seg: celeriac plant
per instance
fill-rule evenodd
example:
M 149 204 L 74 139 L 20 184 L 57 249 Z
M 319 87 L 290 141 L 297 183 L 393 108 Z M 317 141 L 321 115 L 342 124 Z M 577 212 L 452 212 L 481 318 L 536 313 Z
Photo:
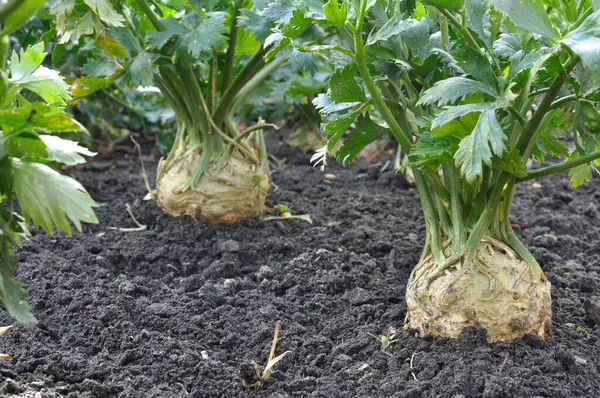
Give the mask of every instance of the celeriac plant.
M 157 199 L 159 206 L 172 215 L 186 214 L 210 223 L 231 223 L 262 214 L 266 195 L 270 185 L 267 154 L 262 130 L 274 125 L 260 123 L 240 132 L 234 120 L 236 112 L 247 96 L 276 69 L 289 59 L 294 64 L 305 68 L 315 57 L 293 43 L 301 38 L 318 36 L 318 32 L 309 32 L 310 18 L 298 14 L 290 20 L 281 20 L 280 11 L 267 9 L 264 1 L 163 1 L 129 0 L 116 3 L 105 0 L 70 0 L 55 3 L 49 11 L 56 16 L 56 29 L 63 43 L 84 35 L 94 37 L 102 53 L 82 69 L 89 75 L 78 79 L 75 95 L 83 97 L 111 83 L 123 74 L 132 86 L 157 86 L 175 112 L 178 128 L 172 152 L 159 163 L 157 174 Z M 286 34 L 292 39 L 278 40 L 284 33 L 276 27 L 289 22 Z
M 330 0 L 318 14 L 312 14 L 315 24 L 339 31 L 336 40 L 313 50 L 328 55 L 336 64 L 328 93 L 313 101 L 324 117 L 323 131 L 329 136 L 328 145 L 315 155 L 314 162 L 325 164 L 328 151 L 350 130 L 335 156 L 347 164 L 369 143 L 391 133 L 408 156 L 422 205 L 426 228 L 426 239 L 421 257 L 411 274 L 406 293 L 409 326 L 434 335 L 457 337 L 466 326 L 480 325 L 488 329 L 488 341 L 509 340 L 531 334 L 546 338 L 551 324 L 550 285 L 538 263 L 511 228 L 509 216 L 517 184 L 568 169 L 574 188 L 591 178 L 594 160 L 600 157 L 598 100 L 600 83 L 600 15 L 598 2 L 586 0 L 430 0 L 424 1 Z M 565 161 L 530 171 L 524 166 L 530 158 L 543 160 L 549 155 Z M 299 4 L 297 9 L 306 9 L 309 5 Z
M 98 223 L 93 208 L 97 206 L 82 186 L 72 178 L 60 174 L 53 169 L 62 165 L 75 165 L 86 161 L 81 155 L 90 156 L 94 155 L 73 141 L 59 137 L 62 133 L 87 131 L 63 109 L 71 97 L 67 85 L 57 71 L 41 66 L 46 56 L 43 42 L 13 53 L 9 59 L 10 46 L 9 35 L 27 21 L 45 2 L 8 2 L 0 7 L 0 202 L 0 297 L 3 307 L 13 319 L 22 324 L 33 324 L 35 320 L 26 301 L 27 294 L 20 283 L 12 277 L 16 269 L 18 258 L 13 252 L 14 245 L 20 246 L 23 239 L 29 235 L 28 225 L 32 222 L 36 228 L 41 228 L 52 235 L 55 227 L 69 234 L 72 232 L 70 221 L 81 231 L 81 222 Z M 18 213 L 15 208 L 15 197 L 18 201 Z

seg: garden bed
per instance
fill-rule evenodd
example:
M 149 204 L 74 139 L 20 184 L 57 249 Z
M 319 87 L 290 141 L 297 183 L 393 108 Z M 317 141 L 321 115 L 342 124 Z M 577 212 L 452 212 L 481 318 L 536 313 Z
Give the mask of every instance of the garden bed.
M 325 171 L 337 177 L 329 179 L 308 164 L 309 157 L 287 149 L 277 137 L 270 137 L 272 153 L 288 161 L 272 175 L 277 188 L 269 196 L 267 204 L 286 203 L 296 214 L 311 214 L 313 225 L 299 220 L 269 221 L 247 220 L 238 225 L 205 225 L 186 218 L 173 219 L 160 211 L 154 202 L 141 201 L 146 194 L 137 158 L 122 154 L 111 160 L 97 160 L 72 172 L 102 206 L 98 210 L 99 226 L 84 226 L 84 233 L 72 236 L 35 234 L 21 252 L 17 278 L 25 284 L 38 324 L 34 327 L 16 327 L 0 339 L 0 351 L 12 354 L 13 362 L 0 362 L 0 396 L 33 396 L 33 391 L 43 391 L 43 397 L 531 397 L 600 397 L 600 208 L 600 183 L 597 179 L 573 192 L 564 174 L 521 185 L 513 208 L 513 226 L 542 265 L 553 286 L 553 328 L 548 342 L 531 337 L 509 343 L 487 345 L 484 330 L 469 329 L 460 340 L 417 338 L 414 331 L 401 331 L 406 310 L 404 292 L 411 268 L 418 260 L 425 232 L 417 191 L 390 170 L 379 172 L 385 160 L 365 164 L 360 161 L 345 168 L 333 163 Z M 242 386 L 239 367 L 253 360 L 264 366 L 277 320 L 282 320 L 278 353 L 290 350 L 261 391 L 248 393 Z M 398 329 L 399 342 L 389 348 L 390 357 L 379 352 L 379 344 L 367 333 L 384 334 L 391 325 Z M 113 228 L 136 226 L 125 209 L 129 202 L 136 218 L 149 229 L 139 232 L 119 232 Z M 146 164 L 152 181 L 156 164 Z M 3 325 L 11 319 L 2 313 Z

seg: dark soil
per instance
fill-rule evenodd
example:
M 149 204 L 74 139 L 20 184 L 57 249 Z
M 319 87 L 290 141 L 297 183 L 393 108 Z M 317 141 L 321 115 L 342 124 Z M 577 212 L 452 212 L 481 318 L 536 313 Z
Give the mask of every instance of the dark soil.
M 145 192 L 137 159 L 121 155 L 113 161 L 99 160 L 72 172 L 102 206 L 97 210 L 101 223 L 73 236 L 36 234 L 23 248 L 18 276 L 32 296 L 29 300 L 40 323 L 34 327 L 16 327 L 0 339 L 0 351 L 12 354 L 13 362 L 0 362 L 0 396 L 33 397 L 33 392 L 43 391 L 43 397 L 591 397 L 600 397 L 600 179 L 573 192 L 565 174 L 540 180 L 541 188 L 528 183 L 519 188 L 513 214 L 514 227 L 542 265 L 552 284 L 554 325 L 548 342 L 531 337 L 510 343 L 486 345 L 485 330 L 469 329 L 459 340 L 421 338 L 401 329 L 405 313 L 405 285 L 423 243 L 424 226 L 416 190 L 390 171 L 379 172 L 383 162 L 361 166 L 360 162 L 346 168 L 331 163 L 326 172 L 338 176 L 330 181 L 308 164 L 309 155 L 296 154 L 272 137 L 272 153 L 288 162 L 272 174 L 277 187 L 269 197 L 268 204 L 285 203 L 297 214 L 310 213 L 314 225 L 299 220 L 269 221 L 248 220 L 238 225 L 204 225 L 187 218 L 174 219 L 161 212 L 153 202 L 142 202 Z M 261 391 L 244 390 L 239 371 L 253 360 L 265 365 L 277 319 L 282 324 L 277 352 L 292 351 L 279 363 Z M 391 325 L 397 328 L 399 342 L 388 349 L 391 356 L 384 355 L 368 333 L 384 334 Z M 136 227 L 124 207 L 131 203 L 134 214 L 148 231 L 120 233 L 114 227 Z

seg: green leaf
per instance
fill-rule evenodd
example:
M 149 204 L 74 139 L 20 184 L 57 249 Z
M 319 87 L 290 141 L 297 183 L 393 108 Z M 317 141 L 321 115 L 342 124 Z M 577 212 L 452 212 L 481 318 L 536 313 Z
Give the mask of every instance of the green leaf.
M 441 126 L 432 129 L 433 137 L 437 137 L 452 136 L 461 139 L 468 135 L 472 132 L 476 125 L 479 119 L 479 114 L 472 112 L 474 113 L 469 113 L 463 116 L 459 119 L 455 119 Z
M 38 132 L 50 132 L 54 133 L 67 132 L 86 132 L 86 129 L 70 115 L 65 112 L 64 109 L 44 104 L 39 102 L 35 102 L 22 107 L 13 109 L 0 111 L 0 125 L 5 132 L 21 129 Z
M 405 19 L 404 20 L 402 15 L 395 15 L 386 22 L 380 29 L 372 31 L 369 35 L 366 42 L 365 46 L 370 46 L 377 43 L 381 41 L 385 41 L 393 37 L 398 35 L 405 29 L 410 25 Z
M 494 157 L 492 160 L 492 168 L 508 172 L 518 177 L 523 177 L 527 176 L 527 171 L 523 159 L 518 150 L 513 150 L 509 152 L 505 152 L 502 157 Z
M 425 59 L 429 53 L 429 41 L 431 36 L 429 32 L 429 25 L 426 18 L 420 19 L 422 20 L 409 19 L 405 21 L 406 27 L 405 25 L 399 34 L 403 41 L 405 42 L 413 56 L 418 56 Z
M 439 137 L 435 137 L 431 132 L 427 132 L 419 134 L 419 139 L 413 146 L 410 152 L 411 157 L 413 156 L 417 157 L 420 165 L 433 161 L 452 160 L 454 154 L 459 148 L 460 139 L 450 135 Z
M 539 138 L 541 143 L 550 155 L 560 158 L 569 156 L 569 151 L 565 143 L 556 138 L 552 135 L 550 131 L 546 130 L 541 133 Z
M 284 36 L 292 40 L 297 38 L 303 34 L 312 23 L 312 19 L 305 16 L 305 11 L 297 9 L 293 12 L 292 17 L 287 25 L 283 28 L 282 32 Z
M 87 75 L 102 77 L 106 77 L 111 75 L 116 72 L 116 67 L 115 62 L 109 59 L 110 58 L 103 53 L 99 53 L 102 54 L 92 58 L 90 58 L 81 68 L 82 72 Z
M 354 77 L 358 75 L 357 69 L 357 65 L 353 63 L 347 65 L 342 69 L 337 69 L 330 78 L 331 100 L 338 103 L 347 102 L 363 102 L 367 100 L 364 91 L 356 81 Z
M 292 66 L 301 71 L 307 71 L 310 75 L 314 75 L 317 71 L 316 59 L 315 55 L 311 52 L 307 52 L 294 48 L 289 55 L 289 61 Z
M 125 48 L 116 38 L 104 35 L 96 39 L 97 43 L 101 46 L 108 57 L 112 59 L 117 58 L 128 58 L 128 54 Z
M 183 35 L 186 31 L 184 26 L 180 24 L 176 21 L 172 19 L 166 19 L 162 21 L 165 28 L 165 31 L 159 31 L 151 30 L 147 32 L 147 40 L 148 44 L 151 49 L 161 49 L 166 46 L 168 42 L 171 38 Z
M 158 66 L 153 63 L 158 59 L 158 56 L 144 51 L 140 53 L 135 57 L 130 66 L 128 72 L 129 77 L 133 85 L 152 86 L 153 84 L 153 76 L 158 73 Z
M 115 75 L 120 75 L 122 72 L 117 71 L 116 73 L 106 78 L 104 78 L 93 76 L 85 76 L 80 78 L 76 80 L 72 92 L 76 99 L 82 98 L 92 94 L 109 85 L 114 79 Z
M 425 91 L 417 103 L 417 105 L 423 105 L 436 104 L 440 106 L 449 104 L 459 99 L 465 95 L 479 91 L 495 97 L 497 94 L 486 85 L 478 81 L 462 77 L 453 77 L 439 81 L 432 87 Z
M 479 37 L 482 41 L 487 43 L 488 39 L 484 30 L 484 26 L 487 12 L 489 5 L 487 0 L 467 0 L 465 7 L 467 18 L 467 23 L 469 28 L 476 32 Z
M 438 116 L 432 123 L 432 129 L 435 129 L 453 120 L 473 112 L 479 112 L 483 111 L 487 109 L 495 109 L 499 107 L 496 103 L 477 103 L 473 104 L 466 104 L 455 106 L 449 107 Z
M 497 156 L 501 156 L 506 148 L 504 142 L 505 136 L 497 120 L 493 109 L 485 109 L 481 114 L 478 122 L 471 134 L 463 139 L 458 150 L 455 155 L 455 162 L 468 182 L 472 183 L 481 175 L 483 170 L 482 163 L 492 167 L 492 153 Z
M 264 17 L 250 10 L 242 9 L 241 14 L 245 17 L 240 17 L 238 21 L 238 25 L 244 28 L 249 31 L 255 36 L 258 41 L 263 42 L 272 33 L 271 29 L 274 27 L 272 23 Z
M 532 32 L 538 33 L 545 36 L 550 39 L 557 40 L 557 35 L 549 19 L 543 0 L 491 0 L 491 4 L 497 9 L 507 15 L 517 26 Z
M 596 69 L 600 68 L 600 11 L 596 11 L 586 18 L 578 28 L 570 32 L 562 39 L 562 43 L 568 46 L 580 57 L 583 64 L 587 69 Z
M 321 93 L 313 100 L 313 104 L 318 111 L 322 114 L 329 114 L 342 111 L 354 107 L 362 102 L 334 102 L 329 95 Z
M 572 184 L 572 188 L 576 188 L 580 186 L 584 183 L 590 181 L 592 176 L 592 167 L 590 163 L 587 163 L 580 165 L 573 168 L 569 171 L 568 175 Z M 580 157 L 579 152 L 574 152 L 569 159 L 575 159 Z
M 189 52 L 193 57 L 197 57 L 201 54 L 205 53 L 213 49 L 219 49 L 227 43 L 227 37 L 224 35 L 227 33 L 227 29 L 225 25 L 225 17 L 221 14 L 213 14 L 199 20 L 201 21 L 186 35 L 187 48 Z
M 291 19 L 294 12 L 297 8 L 294 4 L 287 0 L 276 2 L 272 2 L 261 12 L 261 16 L 274 21 L 278 24 L 287 25 Z
M 380 138 L 391 134 L 390 130 L 372 121 L 368 113 L 359 117 L 356 125 L 349 134 L 348 138 L 344 140 L 342 147 L 336 152 L 336 158 L 341 161 L 345 165 L 351 162 L 359 152 L 363 150 L 367 145 Z
M 11 75 L 10 81 L 18 86 L 34 92 L 50 104 L 65 104 L 65 100 L 71 99 L 67 85 L 57 71 L 49 69 L 40 65 L 47 55 L 44 51 L 44 44 L 40 43 L 32 47 L 28 47 L 24 52 L 23 48 L 18 55 L 15 51 L 11 58 L 11 63 L 10 67 Z
M 456 12 L 460 12 L 464 6 L 465 0 L 421 0 L 422 3 L 426 5 L 431 5 L 441 9 L 445 9 L 449 11 Z
M 116 27 L 120 27 L 124 26 L 124 18 L 119 14 L 115 10 L 111 4 L 109 0 L 83 0 L 103 22 Z
M 90 151 L 85 147 L 79 146 L 77 142 L 50 135 L 42 135 L 38 137 L 42 140 L 46 147 L 47 155 L 44 159 L 51 161 L 71 166 L 74 165 L 85 163 L 86 159 L 79 155 L 94 156 L 97 154 Z
M 322 127 L 323 132 L 327 135 L 328 139 L 326 149 L 327 149 L 326 153 L 332 150 L 339 140 L 345 133 L 350 127 L 356 118 L 360 114 L 360 110 L 357 110 L 348 114 L 344 117 L 336 117 L 334 120 L 327 123 Z
M 28 325 L 35 324 L 36 320 L 31 312 L 31 308 L 25 300 L 28 296 L 27 293 L 19 282 L 12 278 L 13 273 L 16 268 L 18 259 L 16 255 L 10 252 L 6 248 L 7 245 L 0 243 L 0 297 L 4 308 L 13 319 L 18 323 Z
M 493 49 L 494 55 L 505 58 L 509 58 L 516 54 L 517 52 L 522 50 L 522 46 L 520 41 L 518 37 L 514 34 L 510 33 L 502 33 L 499 37 L 493 44 Z
M 93 208 L 98 206 L 91 198 L 80 183 L 73 179 L 62 175 L 45 165 L 31 162 L 23 162 L 17 159 L 12 159 L 12 165 L 14 177 L 14 190 L 18 198 L 23 216 L 26 222 L 32 221 L 36 228 L 43 228 L 48 234 L 53 235 L 54 225 L 69 235 L 72 231 L 69 220 L 74 224 L 77 230 L 81 231 L 81 222 L 92 223 L 98 223 Z
M 340 8 L 338 0 L 329 0 L 323 8 L 324 14 L 328 21 L 334 25 L 339 26 L 344 26 L 348 15 L 347 10 L 347 2 L 343 0 Z
M 489 87 L 489 91 L 495 90 L 495 86 L 492 69 L 488 58 L 481 53 L 469 47 L 462 47 L 451 50 L 451 54 L 454 58 L 457 66 L 464 70 L 468 74 L 485 84 Z
M 18 81 L 25 79 L 29 76 L 41 65 L 47 54 L 44 51 L 44 43 L 41 42 L 33 46 L 29 46 L 26 50 L 21 48 L 19 53 L 15 52 L 12 53 L 10 66 L 11 80 Z
M 21 158 L 29 157 L 36 158 L 45 158 L 48 154 L 45 144 L 40 138 L 38 134 L 31 132 L 26 132 L 21 130 L 4 137 L 5 148 L 8 150 L 8 154 L 12 157 Z M 1 144 L 2 138 L 0 138 L 0 146 Z

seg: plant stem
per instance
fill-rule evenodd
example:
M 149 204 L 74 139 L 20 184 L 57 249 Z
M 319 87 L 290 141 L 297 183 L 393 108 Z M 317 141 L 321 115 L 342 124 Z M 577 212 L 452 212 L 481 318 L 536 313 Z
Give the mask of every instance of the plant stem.
M 217 125 L 221 125 L 229 107 L 234 99 L 240 91 L 252 77 L 256 68 L 264 65 L 263 54 L 264 56 L 264 49 L 262 45 L 251 57 L 226 90 L 215 106 L 213 113 L 213 119 Z
M 4 72 L 5 68 L 6 70 L 6 65 L 10 48 L 10 39 L 8 35 L 4 35 L 6 36 L 0 36 L 0 71 Z
M 556 78 L 548 91 L 542 100 L 537 109 L 524 127 L 519 141 L 517 147 L 522 155 L 525 155 L 530 144 L 543 118 L 548 111 L 564 82 L 580 60 L 578 56 L 572 54 L 569 58 L 564 66 L 562 73 Z
M 144 13 L 149 19 L 157 31 L 165 31 L 166 29 L 164 25 L 161 21 L 159 16 L 154 12 L 150 6 L 146 1 L 147 0 L 135 0 L 142 9 Z
M 465 24 L 460 23 L 448 10 L 439 7 L 439 10 L 456 29 L 458 29 L 461 35 L 472 48 L 483 56 L 487 61 L 488 58 L 468 29 Z M 496 72 L 492 70 L 492 75 L 497 89 L 500 90 L 501 85 Z M 499 72 L 501 70 L 495 56 L 490 57 L 494 60 L 494 65 L 491 65 Z M 466 19 L 463 15 L 463 22 L 466 22 Z
M 595 160 L 600 158 L 600 150 L 585 155 L 556 164 L 538 169 L 534 170 L 528 172 L 527 176 L 519 178 L 515 182 L 520 183 L 527 181 L 543 177 L 559 172 L 573 168 L 578 166 Z
M 21 4 L 23 0 L 8 0 L 6 4 L 2 7 L 0 9 L 0 25 L 4 24 L 4 23 L 10 14 L 18 8 Z
M 559 107 L 566 103 L 578 100 L 578 96 L 574 94 L 572 94 L 559 98 L 552 102 L 549 109 L 554 109 Z
M 368 0 L 361 0 L 359 9 L 357 15 L 357 21 L 356 30 L 354 33 L 355 55 L 355 60 L 360 74 L 375 104 L 382 114 L 392 133 L 406 153 L 410 154 L 412 146 L 412 136 L 410 130 L 410 125 L 405 112 L 400 112 L 395 115 L 390 110 L 370 74 L 365 61 L 365 52 L 362 37 L 362 30 L 366 13 L 366 9 Z M 420 170 L 413 168 L 413 172 L 422 205 L 427 228 L 427 233 L 431 235 L 431 246 L 433 255 L 436 263 L 441 263 L 445 259 L 442 248 L 441 235 L 437 214 L 433 200 L 425 179 Z M 400 119 L 405 128 L 403 129 L 396 118 Z
M 464 224 L 462 203 L 461 198 L 460 179 L 458 169 L 450 162 L 446 161 L 442 165 L 444 176 L 450 196 L 452 220 L 453 231 L 452 238 L 452 250 L 453 254 L 457 254 L 463 247 L 466 241 L 466 229 Z
M 225 63 L 223 74 L 221 90 L 222 96 L 230 85 L 233 73 L 238 27 L 237 19 L 240 14 L 240 10 L 243 5 L 243 0 L 235 0 L 232 16 L 229 40 Z

